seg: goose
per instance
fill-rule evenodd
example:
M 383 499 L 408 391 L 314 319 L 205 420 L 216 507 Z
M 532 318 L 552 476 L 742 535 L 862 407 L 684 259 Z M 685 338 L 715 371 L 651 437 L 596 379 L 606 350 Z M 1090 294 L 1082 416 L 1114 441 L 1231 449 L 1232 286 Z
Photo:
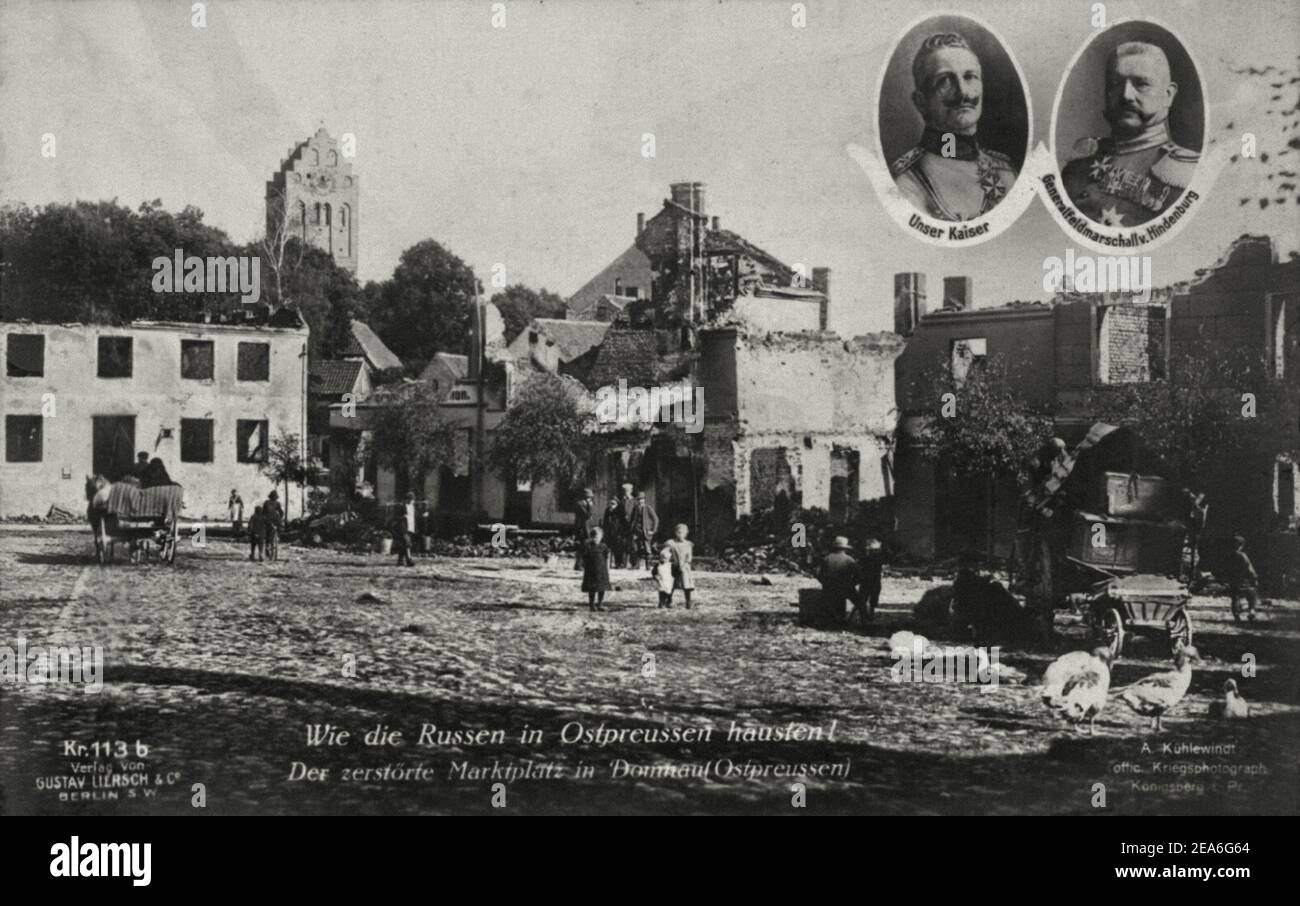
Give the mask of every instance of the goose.
M 1196 647 L 1179 645 L 1175 653 L 1175 670 L 1151 675 L 1115 693 L 1138 714 L 1152 718 L 1152 729 L 1162 731 L 1162 716 L 1181 702 L 1190 687 L 1193 661 L 1200 660 Z
M 1211 717 L 1230 720 L 1239 719 L 1245 719 L 1249 717 L 1249 707 L 1247 702 L 1239 693 L 1235 679 L 1226 680 L 1223 687 L 1224 697 L 1222 701 L 1215 701 L 1210 704 L 1209 713 Z
M 1042 701 L 1049 709 L 1077 726 L 1087 719 L 1091 736 L 1095 731 L 1095 719 L 1104 707 L 1109 689 L 1111 652 L 1108 648 L 1100 647 L 1090 652 L 1078 651 L 1067 653 L 1048 666 L 1043 679 Z
M 932 647 L 930 641 L 924 636 L 904 630 L 900 630 L 892 634 L 889 639 L 888 644 L 891 654 L 896 657 L 911 656 L 918 650 L 924 653 Z

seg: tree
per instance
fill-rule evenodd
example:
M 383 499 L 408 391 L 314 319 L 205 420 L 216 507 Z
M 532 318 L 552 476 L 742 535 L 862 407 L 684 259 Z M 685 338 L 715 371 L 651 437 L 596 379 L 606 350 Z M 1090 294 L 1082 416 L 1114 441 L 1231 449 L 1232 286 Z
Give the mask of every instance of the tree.
M 163 209 L 160 199 L 142 204 L 134 211 L 114 201 L 59 203 L 33 208 L 18 203 L 0 208 L 0 242 L 4 260 L 0 270 L 0 319 L 28 319 L 40 322 L 124 323 L 134 319 L 201 321 L 203 316 L 239 308 L 238 295 L 207 293 L 161 293 L 153 291 L 154 259 L 161 257 L 171 261 L 179 249 L 187 256 L 224 257 L 239 253 L 224 232 L 203 223 L 203 212 L 189 205 L 176 215 Z
M 378 463 L 392 469 L 396 474 L 400 486 L 415 490 L 423 487 L 426 477 L 440 465 L 451 461 L 454 454 L 455 429 L 442 418 L 436 398 L 425 394 L 423 384 L 407 387 L 405 393 L 391 393 L 390 402 L 377 408 L 370 420 L 371 448 Z
M 268 232 L 254 245 L 273 276 L 274 300 L 277 305 L 282 305 L 289 301 L 284 288 L 286 272 L 294 269 L 301 260 L 306 248 L 298 234 L 298 229 L 304 225 L 294 223 L 284 190 L 279 190 L 271 200 L 268 210 Z
M 467 353 L 476 283 L 472 270 L 459 258 L 431 238 L 418 243 L 403 252 L 392 278 L 382 284 L 376 300 L 368 287 L 364 294 L 369 301 L 371 325 L 387 345 L 403 360 L 430 360 L 436 352 Z
M 996 476 L 1009 474 L 1023 479 L 1028 464 L 1044 441 L 1053 435 L 1053 421 L 1048 409 L 1030 406 L 1021 393 L 1005 360 L 995 354 L 962 375 L 945 358 L 927 374 L 930 397 L 936 401 L 939 413 L 927 421 L 916 434 L 915 443 L 926 458 L 945 461 L 961 476 Z
M 1164 462 L 1173 478 L 1186 487 L 1202 488 L 1208 476 L 1222 470 L 1224 463 L 1244 464 L 1261 451 L 1269 456 L 1297 453 L 1297 430 L 1287 412 L 1296 412 L 1295 391 L 1283 383 L 1269 379 L 1267 363 L 1250 351 L 1199 340 L 1170 355 L 1169 375 L 1165 380 L 1104 386 L 1090 394 L 1088 408 L 1102 421 L 1135 427 L 1147 448 Z
M 283 484 L 285 491 L 286 518 L 288 514 L 289 486 L 293 484 L 301 487 L 317 484 L 321 473 L 320 463 L 305 461 L 302 455 L 302 442 L 299 434 L 282 431 L 271 441 L 266 460 L 261 465 L 261 472 L 272 480 L 276 486 Z
M 576 383 L 559 375 L 540 373 L 530 377 L 510 406 L 503 420 L 494 432 L 487 458 L 493 469 L 503 476 L 537 483 L 550 480 L 562 486 L 578 481 L 585 470 L 593 418 L 584 393 Z
M 545 289 L 535 291 L 522 284 L 514 284 L 493 295 L 490 301 L 499 311 L 505 324 L 505 343 L 510 343 L 536 318 L 564 318 L 566 306 L 562 297 Z

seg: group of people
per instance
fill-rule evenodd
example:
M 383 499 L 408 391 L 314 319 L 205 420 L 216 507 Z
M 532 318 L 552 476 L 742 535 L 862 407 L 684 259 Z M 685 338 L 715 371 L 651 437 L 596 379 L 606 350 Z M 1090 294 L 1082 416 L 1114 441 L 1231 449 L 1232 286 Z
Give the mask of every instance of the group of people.
M 247 530 L 250 546 L 249 561 L 276 560 L 278 556 L 278 545 L 279 533 L 284 521 L 284 511 L 278 499 L 278 490 L 272 489 L 264 503 L 255 506 L 248 522 Z M 243 533 L 244 502 L 236 490 L 232 489 L 228 504 L 228 513 L 234 535 L 237 537 Z
M 604 513 L 598 516 L 595 510 L 595 494 L 588 488 L 575 508 L 575 529 L 580 545 L 584 539 L 589 539 L 592 528 L 601 528 L 604 541 L 610 550 L 611 565 L 618 568 L 638 568 L 649 565 L 655 557 L 654 538 L 659 528 L 659 517 L 648 501 L 644 491 L 635 492 L 632 484 L 621 484 L 621 497 L 611 497 Z M 582 568 L 580 550 L 574 568 Z
M 583 570 L 582 589 L 587 593 L 589 610 L 602 610 L 605 595 L 611 588 L 609 568 L 648 568 L 655 581 L 659 608 L 672 608 L 675 591 L 682 590 L 685 608 L 690 609 L 695 585 L 693 575 L 693 544 L 688 538 L 690 529 L 684 524 L 675 525 L 672 538 L 663 543 L 656 552 L 655 536 L 659 526 L 658 516 L 648 502 L 644 492 L 633 494 L 633 484 L 623 484 L 621 497 L 611 499 L 603 517 L 596 516 L 594 493 L 588 488 L 576 506 L 575 529 L 578 539 L 574 568 Z
M 883 550 L 881 542 L 874 538 L 867 539 L 862 550 L 855 558 L 848 537 L 836 535 L 831 546 L 831 550 L 818 565 L 817 577 L 822 587 L 823 600 L 830 609 L 844 614 L 846 601 L 853 606 L 848 618 L 868 622 L 880 600 L 883 568 Z

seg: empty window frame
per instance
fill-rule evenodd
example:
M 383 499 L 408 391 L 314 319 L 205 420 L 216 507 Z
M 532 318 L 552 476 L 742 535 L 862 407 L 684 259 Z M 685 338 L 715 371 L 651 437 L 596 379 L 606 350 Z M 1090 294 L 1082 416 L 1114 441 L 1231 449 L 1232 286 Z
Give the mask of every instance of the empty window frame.
M 180 458 L 182 462 L 213 463 L 213 419 L 204 419 L 181 418 Z
M 132 337 L 110 336 L 100 336 L 98 340 L 98 369 L 97 373 L 99 378 L 130 378 L 133 374 L 133 341 Z
M 214 342 L 202 340 L 181 340 L 181 375 L 182 379 L 203 380 L 211 380 L 214 376 Z
M 237 423 L 237 461 L 241 463 L 261 463 L 266 461 L 267 455 L 267 444 L 268 422 L 264 420 L 249 420 L 239 419 Z
M 266 343 L 242 342 L 237 345 L 237 380 L 242 381 L 269 381 L 269 371 L 270 345 Z
M 39 415 L 6 415 L 5 420 L 5 461 L 10 462 L 40 462 L 42 458 L 43 434 L 43 418 Z
M 6 359 L 6 376 L 11 377 L 44 377 L 44 334 L 8 334 L 7 338 Z

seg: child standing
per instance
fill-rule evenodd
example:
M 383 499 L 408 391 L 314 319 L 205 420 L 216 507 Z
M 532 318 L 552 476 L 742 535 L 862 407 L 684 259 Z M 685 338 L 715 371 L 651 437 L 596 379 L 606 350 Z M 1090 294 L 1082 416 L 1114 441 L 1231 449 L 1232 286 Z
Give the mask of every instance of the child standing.
M 588 593 L 588 603 L 590 611 L 603 610 L 603 597 L 610 588 L 609 569 L 610 550 L 602 541 L 604 533 L 600 527 L 592 527 L 589 532 L 589 540 L 582 549 L 582 561 L 583 571 L 582 590 Z
M 658 589 L 659 608 L 671 608 L 674 583 L 673 554 L 671 548 L 665 547 L 660 551 L 660 560 L 655 565 L 652 570 Z
M 265 518 L 262 512 L 262 507 L 259 505 L 254 507 L 253 513 L 248 522 L 248 529 L 250 544 L 249 561 L 262 561 L 265 548 L 266 528 Z
M 672 590 L 683 589 L 686 610 L 692 608 L 692 593 L 695 588 L 692 565 L 693 551 L 693 543 L 687 540 L 689 530 L 685 524 L 677 524 L 674 530 L 674 538 L 667 543 L 666 550 L 671 551 L 673 579 Z M 671 605 L 671 590 L 669 602 Z

